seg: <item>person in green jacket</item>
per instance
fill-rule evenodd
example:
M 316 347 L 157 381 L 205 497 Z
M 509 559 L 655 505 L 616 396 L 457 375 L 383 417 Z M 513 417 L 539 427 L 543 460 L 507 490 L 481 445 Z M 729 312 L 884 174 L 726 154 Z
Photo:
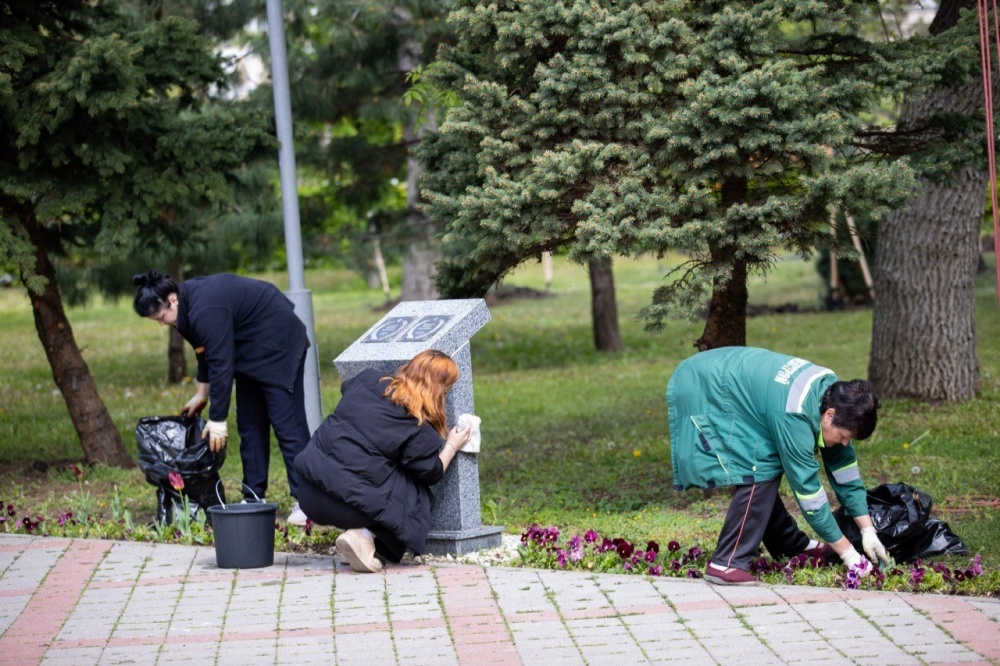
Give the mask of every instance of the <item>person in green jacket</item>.
M 867 439 L 876 427 L 879 402 L 866 380 L 839 381 L 833 371 L 799 358 L 757 348 L 727 347 L 702 352 L 682 362 L 668 381 L 667 400 L 675 490 L 732 486 L 736 488 L 713 556 L 706 568 L 705 579 L 718 584 L 746 584 L 756 580 L 748 571 L 762 542 L 773 558 L 799 555 L 831 557 L 835 552 L 847 566 L 856 566 L 864 576 L 872 568 L 839 529 L 820 478 L 815 451 L 819 451 L 833 492 L 861 530 L 863 549 L 871 561 L 889 559 L 869 516 L 866 497 L 851 439 Z M 782 476 L 786 476 L 804 517 L 823 542 L 809 539 L 798 527 L 777 494 Z

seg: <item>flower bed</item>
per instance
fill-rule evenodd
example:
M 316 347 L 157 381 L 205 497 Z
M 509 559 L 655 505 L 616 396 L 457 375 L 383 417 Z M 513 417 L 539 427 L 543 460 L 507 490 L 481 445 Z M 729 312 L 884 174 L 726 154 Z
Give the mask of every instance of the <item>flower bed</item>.
M 541 527 L 535 524 L 522 534 L 516 557 L 510 560 L 505 552 L 495 560 L 479 558 L 474 563 L 484 565 L 493 564 L 664 577 L 701 578 L 710 555 L 698 544 L 687 546 L 672 540 L 664 547 L 655 541 L 633 542 L 621 537 L 605 538 L 593 530 L 561 540 L 561 531 L 556 527 Z M 864 572 L 800 555 L 783 561 L 760 557 L 751 564 L 750 571 L 763 583 L 808 585 L 851 589 L 926 592 L 1000 597 L 1000 571 L 984 571 L 979 554 L 969 559 L 954 557 L 912 563 Z M 191 519 L 187 505 L 175 507 L 173 524 L 135 523 L 128 510 L 124 510 L 116 488 L 107 504 L 95 502 L 82 485 L 68 497 L 69 509 L 51 520 L 10 503 L 0 502 L 0 532 L 71 538 L 89 538 L 205 545 L 213 543 L 211 527 L 205 523 L 203 511 Z M 311 522 L 302 528 L 277 522 L 275 526 L 275 549 L 279 551 L 330 554 L 339 531 L 332 529 L 315 529 Z M 79 480 L 83 473 L 73 469 Z
M 781 562 L 761 556 L 751 563 L 750 572 L 762 582 L 773 584 L 798 584 L 852 589 L 924 592 L 986 596 L 1000 596 L 1000 572 L 984 572 L 979 554 L 968 560 L 953 557 L 945 561 L 917 561 L 904 565 L 890 565 L 883 570 L 876 567 L 866 572 L 862 567 L 853 567 L 849 570 L 838 564 L 828 564 L 820 557 L 808 557 L 802 554 Z M 667 577 L 701 578 L 711 555 L 697 545 L 686 547 L 676 541 L 670 541 L 665 549 L 653 541 L 648 541 L 644 548 L 621 537 L 603 537 L 593 530 L 560 541 L 561 533 L 557 527 L 542 527 L 536 524 L 522 534 L 519 552 L 521 566 L 550 569 L 559 569 Z
M 121 502 L 115 489 L 108 506 L 108 516 L 98 509 L 88 492 L 75 492 L 69 499 L 70 509 L 52 520 L 29 512 L 13 504 L 0 501 L 0 533 L 24 534 L 47 537 L 88 538 L 144 542 L 175 543 L 186 545 L 213 545 L 212 529 L 201 510 L 192 518 L 187 503 L 174 507 L 172 524 L 134 522 L 130 512 L 121 508 Z M 330 553 L 339 530 L 316 530 L 311 522 L 302 527 L 275 522 L 275 547 L 276 551 Z

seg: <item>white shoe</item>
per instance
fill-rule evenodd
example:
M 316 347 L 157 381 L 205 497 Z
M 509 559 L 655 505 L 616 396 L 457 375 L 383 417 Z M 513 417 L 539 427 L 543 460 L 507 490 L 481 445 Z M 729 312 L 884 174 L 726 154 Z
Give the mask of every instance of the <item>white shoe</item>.
M 296 502 L 293 507 L 293 508 L 286 521 L 289 524 L 299 526 L 305 526 L 307 522 L 308 518 L 304 512 L 302 511 L 298 502 Z
M 342 560 L 347 562 L 354 571 L 361 573 L 377 573 L 383 569 L 381 561 L 375 557 L 375 548 L 373 539 L 365 537 L 358 529 L 351 529 L 342 533 L 336 540 L 336 549 Z

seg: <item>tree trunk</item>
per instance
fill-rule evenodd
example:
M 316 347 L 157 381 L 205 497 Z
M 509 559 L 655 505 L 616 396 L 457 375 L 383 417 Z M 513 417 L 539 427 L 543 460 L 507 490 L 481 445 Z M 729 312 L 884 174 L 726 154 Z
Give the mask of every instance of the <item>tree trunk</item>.
M 372 236 L 373 254 L 373 261 L 377 275 L 375 287 L 380 287 L 384 295 L 386 304 L 391 301 L 391 295 L 384 258 L 381 250 L 381 246 L 379 237 L 372 224 L 370 228 L 370 232 Z
M 181 383 L 187 375 L 186 361 L 184 352 L 185 341 L 175 327 L 168 325 L 168 348 L 167 352 L 168 362 L 168 379 L 170 383 Z M 179 284 L 182 279 L 181 270 L 179 264 L 175 263 L 168 267 L 169 274 L 173 276 Z
M 170 383 L 181 383 L 187 375 L 187 369 L 185 355 L 185 341 L 179 332 L 173 326 L 169 326 L 167 355 L 168 357 L 168 379 Z
M 406 222 L 409 242 L 403 259 L 401 293 L 401 301 L 434 300 L 440 297 L 434 279 L 435 265 L 440 258 L 439 245 L 435 237 L 435 226 L 432 220 L 422 213 L 417 207 L 421 199 L 419 181 L 424 169 L 422 164 L 409 149 L 407 159 L 406 189 L 407 193 L 407 209 Z M 427 133 L 437 132 L 436 118 L 431 110 L 427 109 L 422 123 L 418 128 L 416 112 L 410 112 L 404 122 L 403 137 L 408 146 L 413 146 Z M 405 72 L 414 71 L 421 63 L 421 45 L 416 39 L 406 39 L 400 45 L 397 57 L 400 71 Z M 408 22 L 412 20 L 409 10 L 397 6 L 395 13 L 399 22 Z
M 40 231 L 32 216 L 24 220 L 29 237 L 35 249 L 36 273 L 47 280 L 44 291 L 40 294 L 28 289 L 37 332 L 48 359 L 54 380 L 60 390 L 79 438 L 88 463 L 101 463 L 111 466 L 129 468 L 135 467 L 135 463 L 125 448 L 120 435 L 97 391 L 88 367 L 76 342 L 64 310 L 55 277 L 55 272 L 44 247 Z
M 623 347 L 619 326 L 613 273 L 611 259 L 590 259 L 589 264 L 589 269 L 592 299 L 592 312 L 595 348 L 599 351 L 610 352 L 617 352 L 622 351 Z
M 728 346 L 746 346 L 746 310 L 748 298 L 746 261 L 740 260 L 732 260 L 732 269 L 730 279 L 725 285 L 715 284 L 709 306 L 707 319 L 702 336 L 694 342 L 699 351 Z M 727 248 L 720 250 L 712 250 L 713 259 L 717 256 L 732 256 L 732 248 Z
M 874 276 L 877 297 L 873 311 L 873 330 L 868 375 L 881 397 L 907 397 L 923 400 L 965 401 L 973 398 L 981 387 L 976 342 L 974 282 L 979 253 L 979 234 L 988 174 L 968 166 L 957 173 L 953 181 L 944 183 L 923 182 L 923 192 L 903 210 L 893 212 L 880 224 Z M 938 88 L 921 100 L 906 103 L 900 123 L 942 112 L 969 113 L 983 106 L 982 84 L 978 81 L 957 89 Z M 970 0 L 944 1 L 930 29 L 935 34 L 952 27 L 959 7 L 973 7 Z
M 714 283 L 712 296 L 709 303 L 707 319 L 702 336 L 693 344 L 701 351 L 727 346 L 746 346 L 746 311 L 748 299 L 747 276 L 747 262 L 743 259 L 736 260 L 736 248 L 729 245 L 712 244 L 710 248 L 711 260 L 712 265 L 731 265 L 730 278 L 723 284 L 719 279 Z M 722 188 L 722 204 L 727 208 L 745 199 L 747 192 L 747 181 L 741 178 L 733 178 L 724 182 Z
M 408 209 L 406 220 L 409 241 L 403 260 L 401 287 L 401 301 L 436 300 L 439 296 L 434 278 L 435 272 L 435 265 L 440 258 L 440 248 L 436 239 L 433 221 L 416 208 L 420 196 L 418 182 L 424 167 L 411 155 L 407 161 L 408 165 L 407 178 L 407 205 Z
M 981 386 L 976 345 L 975 305 L 975 278 L 979 252 L 979 235 L 987 176 L 983 171 L 968 166 L 957 173 L 953 182 L 939 184 L 925 181 L 922 192 L 906 209 L 892 212 L 880 223 L 874 275 L 877 298 L 873 308 L 872 343 L 869 361 L 869 377 L 880 396 L 934 400 L 965 401 L 974 398 Z M 934 111 L 969 106 L 965 100 L 976 97 L 975 85 L 962 90 L 939 90 L 917 103 L 908 103 L 903 116 L 927 115 Z

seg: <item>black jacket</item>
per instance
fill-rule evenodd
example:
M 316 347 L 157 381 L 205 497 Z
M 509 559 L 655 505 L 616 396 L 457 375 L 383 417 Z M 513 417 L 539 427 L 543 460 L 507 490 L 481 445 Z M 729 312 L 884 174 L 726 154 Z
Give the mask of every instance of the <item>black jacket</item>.
M 293 390 L 299 363 L 309 344 L 305 326 L 294 312 L 293 304 L 273 284 L 228 273 L 185 280 L 179 287 L 177 330 L 195 349 L 198 365 L 198 381 L 210 383 L 210 421 L 225 421 L 228 416 L 234 375 L 239 374 L 262 383 Z
M 414 552 L 423 553 L 430 528 L 430 516 L 433 499 L 429 487 L 441 479 L 444 470 L 439 456 L 444 440 L 429 422 L 418 425 L 417 419 L 382 395 L 389 383 L 376 370 L 366 370 L 342 385 L 343 396 L 335 410 L 319 427 L 303 452 L 296 457 L 294 465 L 300 475 L 335 498 L 365 513 L 373 522 L 389 530 Z

